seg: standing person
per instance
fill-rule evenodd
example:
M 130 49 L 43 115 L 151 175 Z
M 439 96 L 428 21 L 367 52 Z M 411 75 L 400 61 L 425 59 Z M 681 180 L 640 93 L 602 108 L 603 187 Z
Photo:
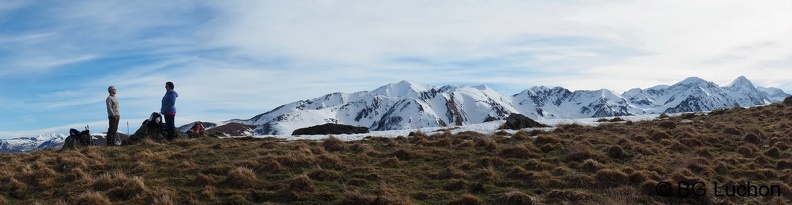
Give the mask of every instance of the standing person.
M 168 132 L 167 140 L 171 141 L 176 138 L 175 127 L 175 119 L 176 111 L 175 102 L 178 95 L 174 89 L 175 87 L 172 82 L 167 82 L 165 87 L 166 89 L 166 93 L 162 99 L 161 113 L 163 114 L 167 125 L 167 134 Z
M 106 100 L 106 104 L 109 122 L 109 126 L 106 137 L 106 142 L 107 146 L 115 146 L 116 139 L 118 127 L 120 119 L 119 104 L 116 97 L 116 90 L 113 85 L 108 88 L 109 95 Z

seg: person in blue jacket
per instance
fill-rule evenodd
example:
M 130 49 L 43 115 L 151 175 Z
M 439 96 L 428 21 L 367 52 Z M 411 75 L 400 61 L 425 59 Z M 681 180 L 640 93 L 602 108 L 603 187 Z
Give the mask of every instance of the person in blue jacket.
M 167 135 L 166 139 L 171 141 L 176 138 L 175 127 L 175 119 L 176 111 L 175 102 L 178 95 L 174 89 L 175 87 L 171 81 L 167 82 L 165 87 L 166 89 L 166 93 L 162 99 L 161 114 L 163 115 L 167 125 Z

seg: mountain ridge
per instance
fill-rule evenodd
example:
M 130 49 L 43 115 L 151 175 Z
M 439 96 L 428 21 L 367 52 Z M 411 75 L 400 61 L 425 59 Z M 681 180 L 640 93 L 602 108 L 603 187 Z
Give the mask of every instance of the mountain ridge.
M 672 85 L 659 85 L 644 89 L 634 88 L 620 94 L 607 89 L 571 91 L 562 87 L 535 86 L 512 95 L 505 95 L 485 85 L 471 86 L 457 86 L 447 85 L 440 87 L 417 84 L 406 80 L 387 84 L 370 91 L 362 91 L 351 93 L 332 93 L 321 97 L 296 101 L 276 108 L 248 119 L 233 119 L 222 123 L 240 123 L 258 127 L 250 131 L 258 135 L 275 135 L 291 133 L 294 129 L 327 123 L 339 123 L 367 127 L 372 130 L 409 129 L 431 126 L 456 126 L 481 123 L 487 120 L 500 120 L 512 113 L 523 114 L 535 120 L 566 118 L 584 118 L 669 113 L 707 111 L 737 106 L 746 107 L 764 105 L 782 100 L 790 95 L 777 88 L 756 87 L 745 76 L 740 76 L 727 86 L 722 87 L 714 83 L 698 77 L 689 77 Z
M 713 83 L 697 77 L 690 77 L 672 85 L 658 85 L 644 89 L 638 88 L 631 89 L 620 94 L 607 89 L 571 91 L 562 87 L 535 86 L 512 95 L 505 95 L 485 85 L 469 86 L 458 86 L 446 85 L 441 87 L 422 85 L 405 80 L 384 85 L 370 91 L 361 91 L 352 93 L 334 92 L 320 97 L 292 102 L 247 119 L 232 119 L 217 124 L 206 122 L 209 129 L 232 123 L 238 123 L 253 127 L 248 131 L 243 132 L 258 135 L 276 135 L 289 134 L 295 129 L 328 123 L 336 123 L 367 127 L 373 131 L 407 129 L 431 127 L 460 126 L 504 119 L 511 113 L 519 113 L 535 120 L 567 118 L 589 118 L 683 112 L 693 112 L 729 108 L 736 106 L 746 107 L 764 105 L 774 102 L 780 102 L 791 95 L 778 88 L 757 87 L 744 76 L 740 76 L 727 86 L 721 87 Z M 53 134 L 34 137 L 0 140 L 0 153 L 21 152 L 47 148 L 56 148 L 63 144 L 66 135 Z M 190 127 L 191 123 L 180 127 L 183 132 Z

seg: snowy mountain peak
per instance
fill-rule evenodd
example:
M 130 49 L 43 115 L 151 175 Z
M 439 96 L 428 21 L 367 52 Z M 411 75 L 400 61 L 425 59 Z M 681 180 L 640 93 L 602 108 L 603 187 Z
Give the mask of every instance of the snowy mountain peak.
M 531 90 L 529 91 L 531 91 L 535 93 L 539 93 L 538 92 L 550 90 L 551 88 L 544 86 L 535 86 L 525 91 Z
M 627 96 L 632 96 L 637 95 L 643 92 L 644 92 L 644 90 L 639 88 L 634 88 L 632 89 L 631 89 L 623 93 L 622 95 Z
M 756 87 L 757 90 L 765 95 L 769 98 L 771 102 L 778 102 L 782 101 L 786 98 L 792 96 L 792 95 L 785 93 L 782 89 L 776 88 L 767 88 L 759 86 L 760 87 Z
M 708 84 L 709 82 L 705 80 L 698 77 L 689 77 L 684 80 L 674 85 L 697 85 Z
M 489 87 L 490 86 L 482 85 L 476 85 L 478 86 L 473 86 L 473 88 L 475 88 L 479 90 L 485 91 L 486 90 L 495 90 Z
M 610 90 L 606 89 L 601 89 L 596 91 L 599 92 L 603 97 L 618 96 L 618 94 Z
M 529 89 L 529 90 L 535 93 L 547 92 L 561 90 L 566 90 L 565 88 L 557 86 L 552 88 L 544 86 L 536 86 Z
M 734 90 L 740 89 L 745 90 L 752 90 L 756 88 L 752 83 L 752 82 L 747 79 L 746 77 L 742 76 L 740 76 L 731 83 L 728 87 Z
M 53 134 L 42 134 L 37 137 L 36 136 L 36 140 L 43 141 L 50 140 L 58 138 L 64 138 L 64 140 L 67 136 L 63 134 L 51 133 Z
M 24 137 L 9 139 L 0 140 L 0 153 L 12 153 L 32 151 L 41 149 L 52 148 L 58 148 L 63 145 L 64 141 L 67 136 L 62 134 L 43 134 L 36 137 Z
M 391 83 L 383 86 L 373 91 L 373 93 L 391 97 L 404 96 L 408 96 L 412 97 L 417 96 L 420 92 L 428 91 L 432 89 L 432 87 L 421 85 L 404 80 L 397 83 Z
M 688 78 L 672 86 L 663 85 L 642 89 L 632 89 L 620 95 L 608 89 L 571 91 L 562 87 L 553 87 L 537 86 L 513 95 L 504 95 L 487 86 L 452 86 L 448 85 L 440 87 L 426 86 L 406 81 L 388 84 L 371 91 L 361 91 L 353 93 L 332 93 L 319 97 L 285 104 L 246 120 L 230 120 L 223 123 L 242 123 L 252 129 L 245 132 L 255 135 L 287 135 L 300 128 L 329 123 L 344 124 L 365 127 L 375 131 L 424 128 L 429 127 L 462 126 L 504 119 L 510 114 L 519 113 L 536 120 L 589 118 L 687 112 L 709 111 L 717 109 L 731 108 L 738 105 L 743 107 L 765 105 L 774 102 L 780 102 L 790 95 L 777 88 L 750 88 L 754 85 L 741 75 L 728 87 L 723 87 L 696 77 Z M 60 147 L 65 139 L 65 135 L 42 135 L 37 137 L 19 138 L 0 141 L 0 153 L 27 151 L 41 149 L 45 147 Z M 731 89 L 737 87 L 742 87 L 750 89 Z
M 746 106 L 764 105 L 771 102 L 778 102 L 780 98 L 768 99 L 765 94 L 748 90 L 733 91 L 697 77 L 691 77 L 671 86 L 657 86 L 646 89 L 633 89 L 623 94 L 619 94 L 607 89 L 572 91 L 562 87 L 553 87 L 537 86 L 514 95 L 506 96 L 487 86 L 455 86 L 447 85 L 439 88 L 421 85 L 407 81 L 402 81 L 385 85 L 370 92 L 364 91 L 355 94 L 351 97 L 338 99 L 332 97 L 320 98 L 285 105 L 251 119 L 240 122 L 258 126 L 253 132 L 257 134 L 288 134 L 295 129 L 332 122 L 367 127 L 371 130 L 411 129 L 429 126 L 458 126 L 480 123 L 486 121 L 503 119 L 511 113 L 520 113 L 535 119 L 582 118 L 703 111 L 734 107 L 735 105 Z M 747 80 L 740 79 L 738 84 L 750 85 Z M 767 92 L 778 92 L 773 89 Z

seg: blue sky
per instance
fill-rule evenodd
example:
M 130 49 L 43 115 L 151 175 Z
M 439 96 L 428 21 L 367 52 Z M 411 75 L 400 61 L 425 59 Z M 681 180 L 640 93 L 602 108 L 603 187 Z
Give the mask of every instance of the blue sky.
M 46 133 L 66 133 L 69 127 L 80 128 L 89 123 L 95 132 L 105 131 L 107 126 L 104 102 L 107 86 L 116 85 L 121 106 L 121 130 L 125 132 L 128 121 L 133 132 L 151 112 L 158 112 L 165 82 L 173 80 L 179 93 L 177 125 L 197 121 L 220 121 L 236 118 L 245 119 L 290 102 L 317 97 L 327 93 L 372 90 L 382 85 L 405 80 L 428 85 L 488 85 L 508 95 L 538 85 L 561 86 L 574 90 L 605 88 L 620 92 L 636 87 L 645 88 L 660 84 L 672 84 L 690 76 L 697 76 L 724 86 L 742 74 L 758 85 L 792 90 L 792 38 L 792 11 L 792 2 L 784 0 L 748 1 L 662 1 L 640 0 L 551 1 L 540 0 L 464 1 L 450 0 L 348 1 L 184 0 L 162 1 L 61 1 L 3 0 L 0 6 L 0 138 L 31 136 Z

